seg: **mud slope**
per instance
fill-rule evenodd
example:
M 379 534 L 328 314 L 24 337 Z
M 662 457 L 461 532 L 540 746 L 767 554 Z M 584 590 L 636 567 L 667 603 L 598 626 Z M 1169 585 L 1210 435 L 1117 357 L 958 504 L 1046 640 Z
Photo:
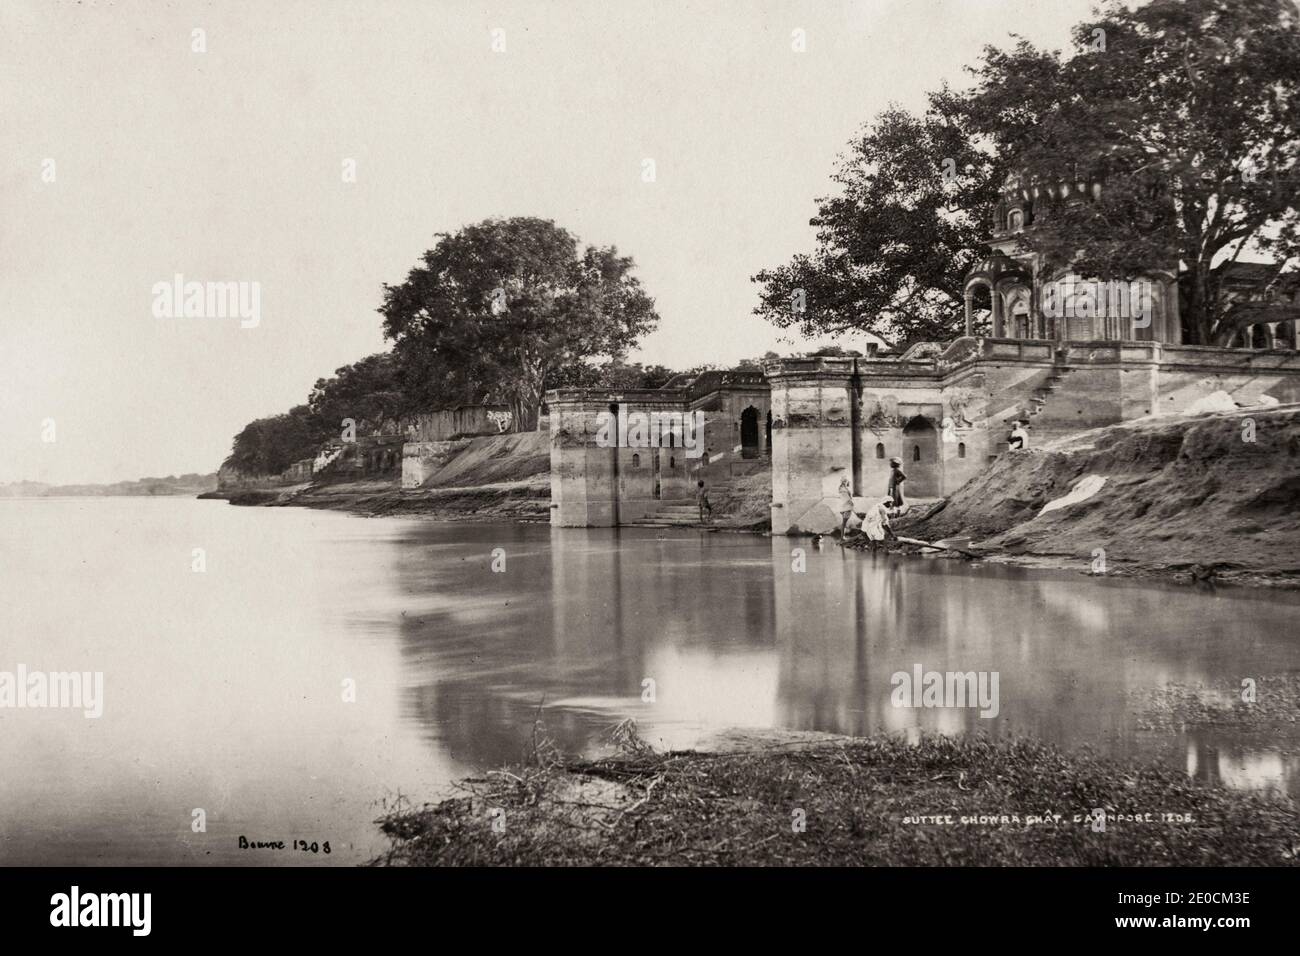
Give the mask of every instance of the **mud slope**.
M 550 467 L 550 432 L 527 432 L 515 434 L 476 438 L 442 467 L 427 478 L 422 488 L 462 488 L 517 481 L 539 475 L 548 475 Z
M 931 518 L 903 524 L 909 534 L 929 540 L 965 534 L 982 546 L 1018 555 L 1061 556 L 1063 566 L 1089 570 L 1096 548 L 1104 548 L 1108 571 L 1188 570 L 1196 577 L 1230 578 L 1242 575 L 1275 579 L 1278 584 L 1300 580 L 1300 410 L 1294 405 L 1191 417 L 1159 417 L 1091 431 L 1019 453 L 1008 453 L 948 498 L 947 504 Z M 1103 476 L 1106 483 L 1091 497 L 1039 516 L 1041 509 L 1087 476 Z M 1254 421 L 1254 442 L 1248 441 L 1249 420 Z

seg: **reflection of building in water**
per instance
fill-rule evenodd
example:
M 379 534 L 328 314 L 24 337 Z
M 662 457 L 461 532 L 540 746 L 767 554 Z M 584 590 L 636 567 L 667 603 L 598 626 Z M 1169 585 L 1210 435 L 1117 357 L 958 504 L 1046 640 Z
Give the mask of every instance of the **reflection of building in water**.
M 947 562 L 901 562 L 892 557 L 851 554 L 837 549 L 810 553 L 806 572 L 791 571 L 788 542 L 773 538 L 778 643 L 782 654 L 779 718 L 789 727 L 860 734 L 878 730 L 947 733 L 1030 733 L 1049 740 L 1101 739 L 1125 730 L 1124 698 L 1136 666 L 1107 650 L 1112 644 L 1111 617 L 1104 593 L 1085 595 L 1070 581 L 973 576 L 966 568 Z M 911 671 L 919 663 L 926 671 L 999 672 L 999 716 L 980 718 L 978 708 L 899 708 L 891 705 L 892 674 Z
M 647 739 L 661 746 L 692 746 L 715 731 L 745 725 L 866 735 L 873 732 L 1028 735 L 1071 748 L 1087 742 L 1113 755 L 1154 758 L 1227 786 L 1300 786 L 1296 758 L 1226 732 L 1220 737 L 1200 736 L 1189 764 L 1182 733 L 1143 729 L 1143 695 L 1172 686 L 1210 686 L 1228 675 L 1277 673 L 1294 659 L 1284 626 L 1292 607 L 1226 593 L 1211 602 L 1190 591 L 1131 584 L 1111 584 L 991 567 L 974 570 L 955 562 L 866 555 L 777 538 L 772 539 L 630 529 L 592 531 L 533 527 L 457 525 L 450 545 L 442 528 L 420 528 L 394 555 L 397 585 L 407 597 L 400 620 L 406 715 L 424 725 L 426 737 L 461 763 L 488 767 L 524 758 L 540 703 L 547 732 L 569 753 L 587 750 L 623 717 L 636 717 Z M 898 708 L 891 706 L 892 675 L 920 665 L 927 671 L 999 674 L 999 715 L 981 718 L 978 708 Z M 508 573 L 490 573 L 491 551 L 500 546 L 508 555 Z M 656 701 L 641 700 L 645 679 L 655 680 Z
M 402 617 L 401 625 L 411 683 L 407 704 L 429 733 L 457 757 L 489 766 L 525 758 L 540 705 L 545 732 L 566 752 L 577 753 L 596 745 L 621 718 L 635 717 L 649 740 L 692 744 L 705 732 L 740 723 L 772 725 L 775 690 L 772 593 L 764 562 L 732 558 L 726 543 L 693 536 L 658 540 L 646 530 L 596 532 L 547 528 L 548 540 L 536 541 L 537 528 L 463 525 L 457 529 L 482 538 L 472 544 L 482 559 L 447 562 L 446 552 L 413 546 L 400 549 L 398 579 L 411 594 L 434 607 Z M 507 573 L 490 573 L 491 550 L 499 546 L 506 551 Z M 645 679 L 655 681 L 655 702 L 642 700 Z
M 1210 621 L 1198 620 L 1198 595 L 1147 587 L 1081 585 L 1071 579 L 1007 570 L 976 572 L 950 561 L 907 560 L 807 547 L 807 572 L 792 570 L 789 541 L 771 540 L 780 675 L 777 720 L 782 727 L 862 735 L 884 730 L 915 739 L 923 733 L 1025 735 L 1070 748 L 1086 743 L 1114 756 L 1135 756 L 1180 766 L 1179 735 L 1143 730 L 1140 717 L 1151 692 L 1173 685 L 1207 685 L 1213 675 L 1235 674 L 1243 667 L 1241 648 L 1258 646 L 1259 619 L 1226 607 Z M 1275 749 L 1253 749 L 1228 740 L 1210 749 L 1202 740 L 1187 765 L 1197 778 L 1235 788 L 1300 790 L 1300 760 Z M 911 671 L 919 663 L 927 672 L 999 672 L 999 715 L 980 718 L 978 708 L 893 707 L 891 699 L 893 673 Z M 1214 639 L 1202 641 L 1185 636 L 1199 624 L 1213 629 Z M 1168 633 L 1184 635 L 1171 645 Z

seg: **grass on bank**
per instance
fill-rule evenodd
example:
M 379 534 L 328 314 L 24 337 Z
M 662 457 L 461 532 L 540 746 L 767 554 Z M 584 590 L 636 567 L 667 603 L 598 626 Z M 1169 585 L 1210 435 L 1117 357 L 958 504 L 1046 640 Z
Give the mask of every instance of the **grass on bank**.
M 607 759 L 569 761 L 544 747 L 528 766 L 501 770 L 461 783 L 467 794 L 435 805 L 394 810 L 377 822 L 394 843 L 376 865 L 1295 865 L 1300 854 L 1300 816 L 1291 800 L 1228 791 L 1195 783 L 1176 771 L 1117 762 L 1024 740 L 998 744 L 982 738 L 930 737 L 913 746 L 891 735 L 728 753 L 653 752 L 622 724 L 623 752 Z M 1088 815 L 1095 807 L 1107 810 L 1105 832 L 1096 832 Z M 1134 822 L 1114 815 L 1148 813 L 1156 822 Z M 1190 822 L 1164 822 L 1161 813 L 1190 814 Z M 998 822 L 961 824 L 961 817 L 996 817 Z M 903 821 L 937 816 L 953 823 Z

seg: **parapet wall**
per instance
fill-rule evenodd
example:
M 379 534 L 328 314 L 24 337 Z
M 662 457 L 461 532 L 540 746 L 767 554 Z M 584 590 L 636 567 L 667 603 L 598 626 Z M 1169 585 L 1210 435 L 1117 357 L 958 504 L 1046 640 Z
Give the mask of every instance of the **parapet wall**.
M 510 411 L 506 405 L 463 405 L 456 408 L 418 414 L 403 420 L 403 432 L 408 441 L 416 443 L 440 442 L 462 437 L 484 436 L 500 434 L 510 429 L 513 423 Z

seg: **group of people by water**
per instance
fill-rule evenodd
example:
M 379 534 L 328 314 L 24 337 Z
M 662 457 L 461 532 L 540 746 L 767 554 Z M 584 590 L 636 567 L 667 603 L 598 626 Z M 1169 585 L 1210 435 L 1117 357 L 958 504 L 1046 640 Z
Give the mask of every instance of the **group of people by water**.
M 904 513 L 907 507 L 902 487 L 908 478 L 902 469 L 902 460 L 894 457 L 890 461 L 890 474 L 886 497 L 868 505 L 865 513 L 857 513 L 854 503 L 851 484 L 847 476 L 841 479 L 838 489 L 841 539 L 847 540 L 856 535 L 864 535 L 873 551 L 891 534 L 890 519 Z
M 847 540 L 856 535 L 864 535 L 873 551 L 892 533 L 890 521 L 906 512 L 908 506 L 902 489 L 907 477 L 903 471 L 901 458 L 890 458 L 890 474 L 886 497 L 868 506 L 864 514 L 856 511 L 850 479 L 846 476 L 841 479 L 838 490 L 841 540 Z M 1012 428 L 1007 440 L 1009 451 L 1024 451 L 1028 446 L 1028 434 L 1025 428 L 1026 422 L 1017 419 L 1011 422 Z
M 861 534 L 866 536 L 873 550 L 891 533 L 890 518 L 899 516 L 908 510 L 902 487 L 908 478 L 902 469 L 902 460 L 896 457 L 890 459 L 890 474 L 886 497 L 868 507 L 865 513 L 856 513 L 850 480 L 847 476 L 841 479 L 838 490 L 841 540 L 846 540 L 852 535 Z M 1010 451 L 1022 451 L 1028 447 L 1028 434 L 1025 428 L 1026 422 L 1014 419 L 1007 443 Z M 701 524 L 708 524 L 713 514 L 705 481 L 701 479 L 697 483 L 696 498 Z

